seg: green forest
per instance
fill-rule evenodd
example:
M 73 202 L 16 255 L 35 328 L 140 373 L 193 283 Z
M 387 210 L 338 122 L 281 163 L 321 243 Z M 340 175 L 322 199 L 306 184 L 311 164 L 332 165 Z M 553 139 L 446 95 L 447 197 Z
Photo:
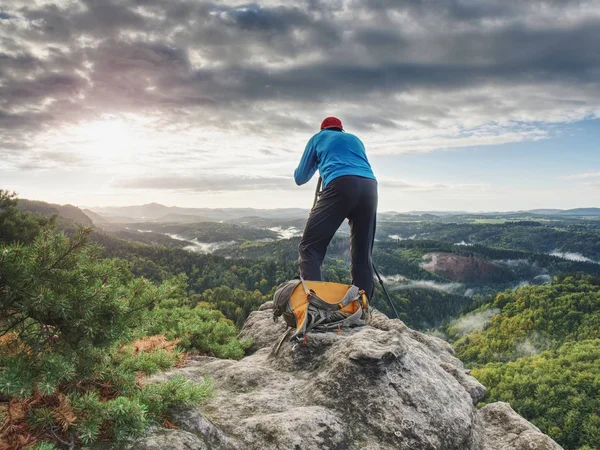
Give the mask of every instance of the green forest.
M 240 359 L 251 344 L 236 337 L 247 316 L 270 299 L 277 285 L 297 275 L 298 238 L 282 239 L 266 228 L 218 223 L 158 223 L 106 224 L 93 214 L 87 215 L 77 208 L 17 199 L 15 194 L 0 190 L 0 441 L 9 442 L 2 450 L 30 447 L 40 449 L 84 447 L 100 441 L 117 443 L 140 434 L 151 425 L 168 426 L 171 406 L 197 403 L 211 394 L 210 380 L 194 384 L 179 378 L 164 384 L 144 384 L 145 376 L 179 365 L 196 354 Z M 568 450 L 600 449 L 599 397 L 600 291 L 600 264 L 548 254 L 554 250 L 578 252 L 593 258 L 600 241 L 600 230 L 594 220 L 513 221 L 460 217 L 398 216 L 377 225 L 382 238 L 375 243 L 374 258 L 403 321 L 412 328 L 443 334 L 455 345 L 456 353 L 489 390 L 484 402 L 505 401 Z M 342 232 L 331 243 L 323 269 L 324 280 L 349 283 L 349 238 Z M 234 242 L 209 254 L 185 250 L 186 241 L 170 238 L 169 233 L 204 242 Z M 378 284 L 372 305 L 390 316 L 392 312 Z M 391 238 L 389 234 L 415 236 L 414 240 Z M 249 222 L 272 226 L 274 218 Z
M 552 283 L 538 286 L 530 286 L 499 293 L 489 302 L 470 313 L 471 318 L 489 310 L 496 312 L 484 327 L 462 335 L 460 324 L 464 317 L 450 325 L 446 331 L 453 337 L 457 357 L 473 368 L 471 373 L 489 389 L 485 402 L 506 401 L 518 412 L 556 440 L 567 450 L 590 450 L 600 448 L 600 314 L 600 278 L 587 276 L 564 276 L 555 277 Z
M 420 239 L 424 238 L 452 244 L 459 243 L 476 244 L 504 249 L 525 251 L 539 253 L 550 253 L 554 251 L 580 253 L 596 261 L 600 260 L 600 220 L 566 220 L 562 218 L 527 220 L 508 220 L 500 219 L 497 224 L 490 218 L 483 219 L 459 217 L 451 219 L 461 223 L 443 223 L 430 221 L 410 222 L 387 222 L 378 224 L 377 238 L 384 240 L 396 235 L 408 238 L 413 236 Z

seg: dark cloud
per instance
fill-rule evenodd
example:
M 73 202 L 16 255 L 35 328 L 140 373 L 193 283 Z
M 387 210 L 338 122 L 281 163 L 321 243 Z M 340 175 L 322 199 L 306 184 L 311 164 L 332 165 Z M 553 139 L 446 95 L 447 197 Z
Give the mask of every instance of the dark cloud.
M 25 75 L 31 72 L 41 69 L 44 67 L 42 63 L 39 59 L 28 53 L 19 53 L 12 55 L 5 53 L 0 53 L 0 74 L 7 78 L 10 76 L 9 71 L 15 74 Z
M 278 34 L 285 33 L 289 33 L 292 28 L 310 26 L 311 22 L 306 14 L 299 9 L 280 6 L 273 8 L 264 8 L 257 4 L 253 4 L 243 8 L 224 10 L 225 16 L 225 24 L 228 17 L 232 19 L 231 27 L 247 30 Z
M 560 116 L 594 115 L 600 100 L 600 10 L 594 1 L 520 0 L 376 0 L 302 1 L 291 4 L 271 1 L 247 4 L 185 0 L 80 0 L 65 4 L 7 3 L 0 15 L 0 140 L 35 137 L 35 131 L 98 118 L 103 114 L 142 113 L 158 117 L 161 126 L 200 125 L 257 134 L 275 133 L 280 129 L 299 131 L 315 129 L 308 119 L 334 109 L 358 130 L 403 129 L 416 126 L 434 128 L 442 121 L 463 121 L 467 114 L 478 116 L 481 123 L 511 120 L 541 122 Z M 523 93 L 508 99 L 501 95 L 504 90 Z M 547 102 L 534 89 L 540 89 L 555 101 Z
M 20 8 L 14 10 L 14 14 L 9 21 L 3 24 L 7 36 L 17 36 L 25 41 L 45 43 L 67 42 L 73 35 L 73 25 L 69 18 L 73 13 L 62 9 L 55 5 L 47 5 L 40 8 L 31 8 L 27 6 Z
M 443 20 L 449 26 L 458 23 L 479 22 L 490 19 L 497 20 L 512 20 L 531 16 L 544 9 L 563 13 L 592 2 L 584 0 L 574 0 L 566 2 L 565 0 L 531 0 L 527 1 L 517 0 L 407 0 L 400 1 L 394 0 L 370 0 L 366 2 L 359 0 L 352 0 L 351 3 L 354 11 L 376 11 L 383 17 L 388 16 L 390 11 L 406 14 L 412 18 Z
M 86 83 L 83 78 L 74 74 L 56 73 L 48 73 L 32 79 L 14 79 L 10 84 L 0 87 L 0 105 L 6 108 L 15 105 L 28 104 L 41 101 L 47 98 L 57 99 L 64 98 L 73 98 L 82 90 Z
M 19 135 L 20 132 L 30 132 L 38 130 L 46 124 L 54 123 L 54 118 L 50 115 L 45 113 L 31 112 L 20 114 L 14 113 L 10 113 L 0 109 L 0 129 L 3 133 L 5 138 L 3 142 L 6 142 L 6 137 L 12 135 Z

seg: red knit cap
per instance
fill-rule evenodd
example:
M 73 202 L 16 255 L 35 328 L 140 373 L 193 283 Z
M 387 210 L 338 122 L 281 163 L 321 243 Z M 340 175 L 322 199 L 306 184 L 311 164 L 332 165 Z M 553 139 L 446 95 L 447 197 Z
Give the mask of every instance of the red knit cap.
M 338 128 L 343 129 L 343 126 L 341 120 L 335 117 L 326 117 L 321 124 L 321 130 L 329 128 Z

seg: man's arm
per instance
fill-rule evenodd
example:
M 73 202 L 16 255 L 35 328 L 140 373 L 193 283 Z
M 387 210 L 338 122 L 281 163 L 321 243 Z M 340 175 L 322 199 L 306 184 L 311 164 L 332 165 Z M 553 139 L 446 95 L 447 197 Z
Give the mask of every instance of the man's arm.
M 304 153 L 301 159 L 298 167 L 294 173 L 294 178 L 297 185 L 301 185 L 307 183 L 313 176 L 317 169 L 317 162 L 316 151 L 313 145 L 313 139 L 311 138 L 308 142 L 305 149 Z

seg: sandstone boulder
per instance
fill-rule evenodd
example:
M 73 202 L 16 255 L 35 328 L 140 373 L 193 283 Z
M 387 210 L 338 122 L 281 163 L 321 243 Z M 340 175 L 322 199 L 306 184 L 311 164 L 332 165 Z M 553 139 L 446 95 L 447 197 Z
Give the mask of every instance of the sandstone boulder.
M 484 396 L 486 389 L 465 370 L 461 361 L 454 357 L 452 347 L 443 340 L 411 330 L 398 320 L 391 320 L 375 311 L 371 325 L 337 333 L 309 334 L 306 344 L 295 344 L 286 339 L 276 353 L 275 345 L 287 328 L 282 321 L 273 323 L 271 304 L 266 304 L 248 318 L 241 332 L 242 337 L 253 338 L 254 344 L 249 355 L 238 361 L 202 357 L 189 361 L 188 366 L 155 376 L 150 382 L 181 375 L 197 381 L 207 376 L 213 380 L 215 391 L 213 396 L 195 409 L 174 411 L 174 420 L 181 430 L 152 433 L 134 445 L 135 450 L 160 448 L 179 449 L 274 449 L 468 450 L 553 450 L 562 448 L 503 403 L 493 404 L 478 410 L 475 406 Z

